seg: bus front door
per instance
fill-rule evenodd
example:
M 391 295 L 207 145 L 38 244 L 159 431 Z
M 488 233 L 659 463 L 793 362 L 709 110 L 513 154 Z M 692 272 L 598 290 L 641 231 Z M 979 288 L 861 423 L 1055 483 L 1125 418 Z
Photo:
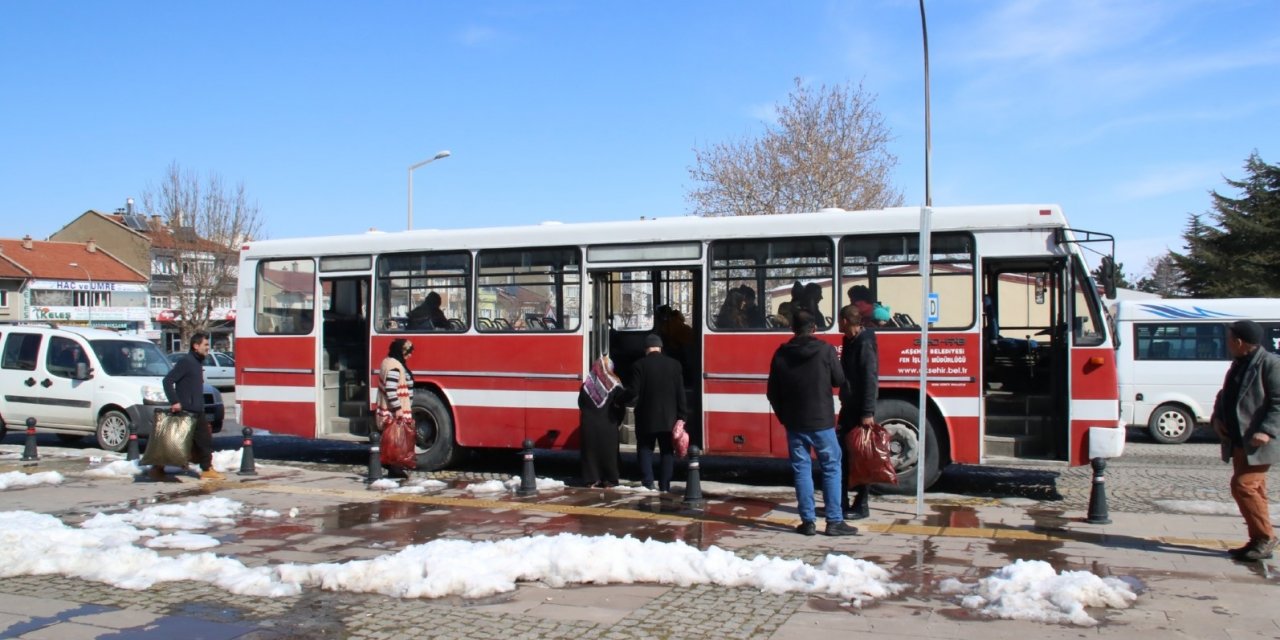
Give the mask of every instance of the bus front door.
M 1058 259 L 984 260 L 983 307 L 983 348 L 984 458 L 998 457 L 1065 459 L 1067 444 L 1068 327 L 1065 320 L 1067 293 L 1066 262 Z
M 317 430 L 318 435 L 368 435 L 372 422 L 370 410 L 370 330 L 369 307 L 370 279 L 367 275 L 351 277 L 325 277 L 321 279 L 323 312 L 320 337 L 321 343 L 321 420 Z

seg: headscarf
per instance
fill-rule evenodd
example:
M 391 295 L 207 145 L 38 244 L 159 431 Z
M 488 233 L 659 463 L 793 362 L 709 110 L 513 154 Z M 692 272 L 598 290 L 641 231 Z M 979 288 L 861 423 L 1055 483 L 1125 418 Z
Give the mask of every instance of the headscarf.
M 622 384 L 613 372 L 614 367 L 610 358 L 606 355 L 594 361 L 582 387 L 597 409 L 602 408 L 605 404 L 610 393 Z
M 389 348 L 388 357 L 395 359 L 408 371 L 409 368 L 406 361 L 405 346 L 413 344 L 407 339 L 394 339 Z

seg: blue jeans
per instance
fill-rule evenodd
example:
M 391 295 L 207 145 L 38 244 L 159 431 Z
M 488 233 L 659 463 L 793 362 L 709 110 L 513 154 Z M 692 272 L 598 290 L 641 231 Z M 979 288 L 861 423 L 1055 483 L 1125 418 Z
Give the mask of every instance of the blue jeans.
M 841 500 L 841 456 L 834 427 L 812 432 L 786 431 L 791 465 L 793 470 L 799 514 L 802 520 L 808 522 L 816 521 L 813 478 L 810 448 L 816 453 L 822 474 L 822 486 L 826 521 L 830 523 L 844 521 Z

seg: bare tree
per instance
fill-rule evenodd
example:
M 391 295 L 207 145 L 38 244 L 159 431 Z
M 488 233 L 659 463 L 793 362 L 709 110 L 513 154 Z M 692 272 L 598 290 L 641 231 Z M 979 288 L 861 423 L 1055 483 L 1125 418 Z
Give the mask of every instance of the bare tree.
M 695 165 L 688 170 L 691 178 L 699 184 L 686 194 L 695 214 L 705 216 L 774 214 L 816 210 L 829 207 L 857 210 L 901 205 L 903 195 L 890 184 L 890 172 L 898 160 L 886 147 L 893 136 L 875 105 L 875 96 L 864 91 L 863 86 L 806 87 L 798 77 L 787 103 L 777 106 L 777 124 L 767 126 L 761 138 L 716 144 L 705 150 L 695 149 Z
M 212 172 L 204 180 L 173 162 L 159 188 L 149 188 L 142 196 L 142 211 L 160 217 L 161 225 L 152 225 L 153 269 L 152 294 L 169 294 L 174 312 L 174 324 L 178 327 L 183 343 L 188 345 L 192 333 L 209 331 L 213 311 L 220 306 L 234 308 L 238 271 L 238 251 L 243 242 L 259 237 L 263 225 L 259 205 L 249 201 L 243 182 L 229 188 L 218 174 Z

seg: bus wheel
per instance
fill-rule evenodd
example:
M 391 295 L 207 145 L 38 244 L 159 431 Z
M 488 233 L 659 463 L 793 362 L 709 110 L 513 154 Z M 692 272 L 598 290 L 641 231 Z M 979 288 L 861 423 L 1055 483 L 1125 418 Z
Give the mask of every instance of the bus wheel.
M 885 427 L 891 438 L 891 452 L 898 477 L 897 485 L 872 485 L 873 492 L 884 494 L 915 495 L 917 488 L 917 469 L 919 458 L 919 441 L 917 435 L 918 410 L 914 404 L 902 400 L 891 399 L 880 401 L 877 406 L 877 421 Z M 938 443 L 933 426 L 926 421 L 927 435 L 925 485 L 926 489 L 938 479 L 940 472 Z
M 1150 416 L 1148 426 L 1150 434 L 1156 442 L 1164 444 L 1179 444 L 1187 441 L 1193 433 L 1195 425 L 1194 419 L 1186 409 L 1174 404 L 1166 404 L 1158 407 Z
M 444 469 L 452 463 L 459 448 L 454 444 L 454 432 L 452 416 L 442 400 L 433 392 L 418 392 L 413 395 L 412 404 L 416 427 L 417 470 L 430 471 Z

